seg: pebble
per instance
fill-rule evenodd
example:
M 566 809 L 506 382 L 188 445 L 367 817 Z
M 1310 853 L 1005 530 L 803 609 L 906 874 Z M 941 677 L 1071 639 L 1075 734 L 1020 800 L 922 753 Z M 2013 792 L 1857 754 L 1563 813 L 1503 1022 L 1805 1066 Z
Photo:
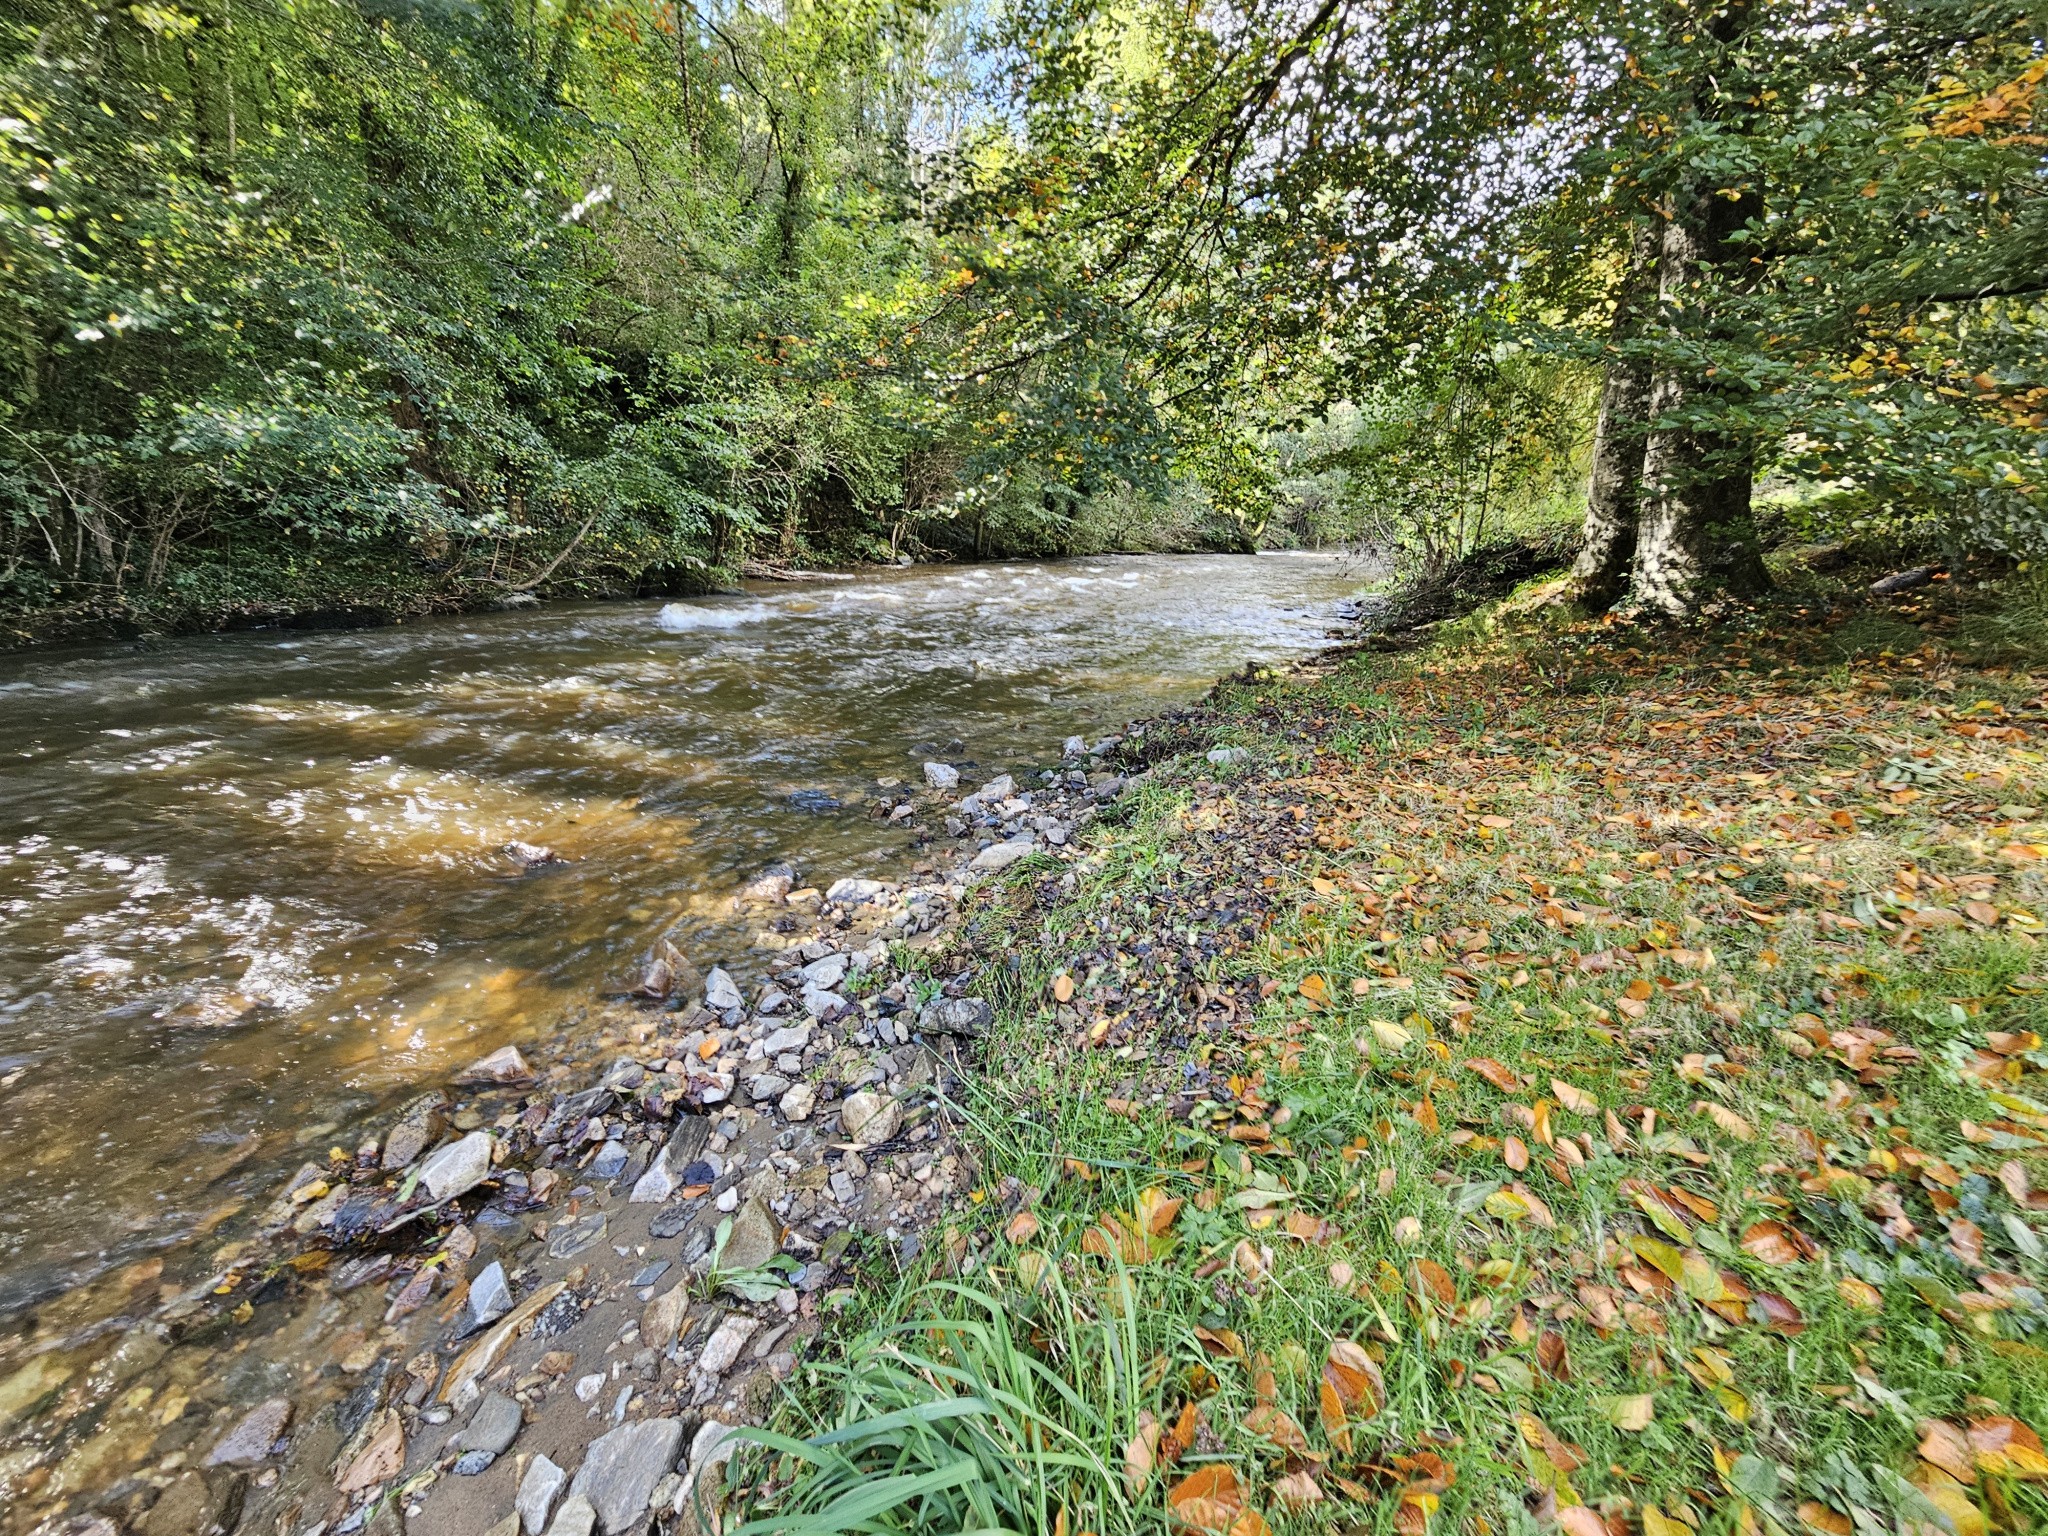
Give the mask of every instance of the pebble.
M 588 1499 L 573 1493 L 559 1505 L 547 1536 L 590 1536 L 597 1519 L 596 1510 Z
M 616 1140 L 609 1140 L 604 1143 L 590 1166 L 591 1175 L 602 1180 L 616 1177 L 626 1165 L 628 1154 L 625 1144 Z
M 471 1281 L 468 1296 L 471 1325 L 479 1327 L 494 1321 L 510 1310 L 514 1302 L 501 1261 L 494 1260 Z
M 573 1388 L 574 1394 L 579 1401 L 587 1404 L 593 1401 L 605 1384 L 605 1375 L 601 1372 L 586 1375 L 578 1379 Z
M 722 1013 L 730 1009 L 744 1007 L 744 998 L 730 974 L 720 967 L 713 967 L 706 978 L 705 997 L 707 1005 L 715 1011 Z
M 862 1091 L 849 1097 L 841 1107 L 841 1121 L 844 1131 L 859 1145 L 873 1147 L 889 1140 L 901 1129 L 903 1114 L 900 1104 L 870 1091 Z
M 642 1313 L 640 1325 L 640 1336 L 647 1346 L 663 1354 L 675 1346 L 691 1301 L 689 1280 L 685 1279 L 647 1304 Z
M 518 1049 L 508 1045 L 471 1064 L 456 1077 L 455 1082 L 462 1085 L 509 1085 L 533 1081 L 534 1074 Z
M 526 1536 L 541 1536 L 556 1502 L 567 1482 L 567 1473 L 545 1455 L 536 1455 L 529 1463 L 519 1486 L 515 1501 L 515 1510 L 521 1520 Z
M 801 973 L 807 986 L 829 991 L 837 989 L 844 980 L 851 966 L 851 957 L 843 953 L 835 953 L 804 965 Z
M 293 1406 L 289 1399 L 279 1397 L 263 1401 L 246 1413 L 208 1455 L 206 1465 L 254 1465 L 269 1458 L 276 1443 L 284 1434 L 291 1418 Z
M 928 1034 L 948 1034 L 975 1037 L 985 1034 L 994 1022 L 993 1008 L 986 1000 L 978 998 L 939 998 L 926 1005 L 918 1016 L 918 1030 Z
M 602 1212 L 590 1212 L 562 1223 L 550 1234 L 547 1251 L 550 1256 L 556 1258 L 572 1257 L 585 1251 L 603 1238 L 607 1228 L 607 1219 Z
M 422 1166 L 420 1177 L 435 1202 L 444 1201 L 468 1192 L 482 1182 L 489 1174 L 494 1143 L 489 1133 L 479 1130 L 435 1151 Z
M 724 1319 L 706 1344 L 699 1362 L 699 1369 L 712 1376 L 721 1375 L 731 1367 L 748 1341 L 760 1326 L 759 1320 L 734 1312 Z
M 945 763 L 933 761 L 928 761 L 923 764 L 923 773 L 926 784 L 933 789 L 943 791 L 952 791 L 960 785 L 960 774 L 956 769 Z
M 797 1083 L 784 1094 L 779 1102 L 778 1107 L 787 1120 L 800 1123 L 809 1119 L 815 1109 L 817 1090 L 813 1085 L 806 1083 Z
M 439 1092 L 416 1098 L 403 1108 L 384 1141 L 381 1166 L 386 1171 L 397 1171 L 411 1166 L 442 1134 L 445 1126 L 445 1100 Z
M 523 1426 L 523 1410 L 518 1401 L 494 1389 L 486 1395 L 459 1436 L 460 1448 L 466 1451 L 484 1451 L 494 1457 L 509 1449 Z
M 979 852 L 970 861 L 970 869 L 982 872 L 998 872 L 1007 868 L 1034 852 L 1034 844 L 1029 837 L 993 843 Z
M 680 1187 L 670 1161 L 668 1150 L 664 1148 L 634 1184 L 628 1198 L 629 1203 L 663 1203 Z
M 653 1488 L 673 1466 L 682 1442 L 683 1426 L 679 1419 L 663 1418 L 625 1424 L 606 1433 L 591 1444 L 571 1486 L 571 1497 L 583 1496 L 595 1510 L 598 1525 L 609 1536 L 623 1531 L 646 1512 Z

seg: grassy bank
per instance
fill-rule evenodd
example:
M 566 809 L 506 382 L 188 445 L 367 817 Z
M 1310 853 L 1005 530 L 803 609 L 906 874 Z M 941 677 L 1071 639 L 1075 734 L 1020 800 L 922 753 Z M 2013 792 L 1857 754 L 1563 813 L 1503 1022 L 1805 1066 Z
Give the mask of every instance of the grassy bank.
M 1007 994 L 969 1115 L 985 1148 L 979 1219 L 929 1242 L 925 1271 L 877 1291 L 843 1366 L 817 1369 L 787 1424 L 796 1434 L 749 1469 L 754 1517 L 778 1529 L 1600 1532 L 2028 1530 L 2048 1515 L 2048 1382 L 2043 931 L 2048 828 L 2039 742 L 2043 679 L 2018 665 L 1965 666 L 1954 647 L 1991 633 L 1935 595 L 1883 606 L 1784 605 L 1707 633 L 1657 635 L 1483 615 L 1445 628 L 1426 651 L 1352 655 L 1226 686 L 1209 705 L 1144 733 L 1150 767 L 1076 866 L 1021 866 L 989 898 L 949 964 L 988 966 Z

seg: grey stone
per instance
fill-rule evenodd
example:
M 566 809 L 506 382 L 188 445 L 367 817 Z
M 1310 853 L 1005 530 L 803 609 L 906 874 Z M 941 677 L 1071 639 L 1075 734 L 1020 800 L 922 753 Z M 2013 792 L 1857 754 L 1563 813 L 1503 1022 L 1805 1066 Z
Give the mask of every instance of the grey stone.
M 663 1203 L 674 1193 L 678 1185 L 668 1151 L 664 1148 L 633 1186 L 628 1198 L 629 1203 Z
M 1012 775 L 1005 773 L 994 778 L 984 784 L 978 792 L 984 803 L 995 804 L 1011 797 L 1015 792 L 1015 783 Z
M 691 1281 L 686 1277 L 668 1291 L 649 1302 L 643 1310 L 640 1323 L 641 1339 L 650 1348 L 664 1354 L 675 1345 L 691 1301 L 690 1289 Z
M 226 1536 L 240 1521 L 248 1480 L 245 1474 L 236 1473 L 209 1480 L 197 1470 L 189 1468 L 179 1474 L 142 1519 L 138 1528 L 140 1536 Z
M 421 1179 L 436 1202 L 462 1195 L 482 1182 L 489 1174 L 494 1143 L 488 1132 L 477 1130 L 431 1154 L 421 1168 Z
M 637 1273 L 630 1282 L 631 1286 L 636 1289 L 653 1285 L 672 1267 L 672 1261 L 665 1259 L 659 1259 L 650 1262 Z
M 817 1090 L 812 1084 L 798 1083 L 789 1088 L 783 1095 L 778 1106 L 785 1118 L 793 1122 L 802 1122 L 809 1119 L 815 1108 Z
M 860 1145 L 872 1147 L 889 1140 L 901 1129 L 903 1114 L 900 1104 L 868 1090 L 850 1095 L 841 1108 L 841 1124 L 847 1135 Z
M 830 1175 L 829 1188 L 835 1200 L 842 1204 L 850 1204 L 857 1199 L 857 1190 L 849 1174 L 843 1170 L 836 1170 Z
M 759 1196 L 747 1201 L 735 1216 L 720 1264 L 725 1270 L 742 1270 L 757 1269 L 768 1264 L 780 1250 L 780 1225 Z
M 510 1448 L 523 1426 L 523 1410 L 518 1401 L 494 1389 L 486 1395 L 459 1436 L 460 1449 L 467 1451 L 486 1451 L 495 1456 Z
M 568 1473 L 544 1455 L 536 1455 L 528 1465 L 519 1486 L 515 1501 L 515 1508 L 527 1536 L 542 1536 L 553 1508 L 568 1480 Z
M 446 1099 L 439 1092 L 416 1098 L 404 1107 L 385 1138 L 380 1166 L 388 1172 L 410 1167 L 444 1132 Z
M 621 1058 L 614 1061 L 605 1073 L 601 1081 L 601 1087 L 614 1092 L 630 1092 L 640 1087 L 646 1081 L 646 1071 L 639 1063 L 627 1058 Z
M 884 894 L 889 888 L 883 882 L 871 879 L 850 877 L 837 880 L 826 890 L 825 899 L 831 902 L 852 905 L 858 905 L 871 901 Z
M 918 1029 L 924 1033 L 950 1034 L 974 1037 L 985 1034 L 994 1022 L 993 1008 L 986 1000 L 978 998 L 941 998 L 928 1003 L 918 1015 Z
M 759 1072 L 747 1078 L 745 1084 L 749 1096 L 756 1103 L 778 1099 L 792 1085 L 788 1078 L 773 1072 Z
M 496 1320 L 511 1309 L 513 1301 L 502 1263 L 494 1260 L 469 1283 L 468 1303 L 472 1325 L 480 1326 Z
M 806 964 L 801 970 L 807 987 L 815 987 L 821 990 L 836 990 L 845 979 L 852 962 L 851 957 L 843 953 L 837 953 Z
M 589 1167 L 593 1177 L 607 1179 L 615 1178 L 625 1167 L 628 1157 L 627 1149 L 623 1143 L 614 1139 L 605 1142 Z
M 486 1056 L 463 1070 L 455 1080 L 458 1084 L 469 1085 L 512 1084 L 531 1082 L 535 1076 L 516 1046 L 508 1045 Z
M 705 997 L 708 1006 L 720 1013 L 745 1006 L 743 996 L 730 974 L 720 967 L 714 967 L 707 976 L 705 986 Z
M 949 791 L 956 789 L 960 782 L 959 772 L 948 764 L 934 761 L 929 761 L 923 764 L 923 775 L 928 786 L 936 790 Z
M 712 1376 L 721 1375 L 735 1363 L 747 1342 L 761 1326 L 758 1320 L 743 1314 L 733 1313 L 724 1318 L 705 1346 L 698 1364 L 701 1371 Z
M 276 1443 L 285 1434 L 294 1408 L 289 1399 L 278 1397 L 261 1402 L 244 1415 L 207 1456 L 206 1465 L 255 1465 L 269 1458 Z
M 573 1481 L 570 1494 L 588 1499 L 606 1536 L 616 1536 L 646 1512 L 653 1488 L 676 1462 L 684 1429 L 680 1419 L 660 1418 L 621 1425 L 593 1441 Z
M 1028 837 L 994 843 L 977 853 L 970 862 L 970 869 L 982 872 L 998 872 L 1011 866 L 1034 851 L 1034 843 Z
M 558 1507 L 547 1536 L 590 1536 L 598 1518 L 595 1508 L 587 1498 L 573 1493 Z
M 553 1258 L 568 1258 L 580 1254 L 604 1238 L 607 1228 L 607 1218 L 603 1212 L 587 1212 L 581 1216 L 563 1222 L 550 1233 L 547 1252 Z
M 453 1470 L 457 1476 L 471 1477 L 480 1475 L 485 1471 L 497 1460 L 497 1453 L 483 1450 L 470 1450 L 462 1453 L 455 1462 Z

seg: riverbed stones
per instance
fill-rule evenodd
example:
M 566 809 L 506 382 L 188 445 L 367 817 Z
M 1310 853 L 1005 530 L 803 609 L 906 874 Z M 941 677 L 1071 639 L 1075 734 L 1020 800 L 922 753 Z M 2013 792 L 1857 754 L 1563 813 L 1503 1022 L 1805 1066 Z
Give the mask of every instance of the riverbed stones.
M 748 1200 L 735 1216 L 720 1263 L 721 1268 L 734 1271 L 760 1269 L 774 1259 L 780 1247 L 780 1226 L 764 1202 L 758 1196 Z
M 679 1419 L 660 1418 L 621 1425 L 593 1441 L 571 1485 L 571 1495 L 586 1498 L 595 1511 L 599 1527 L 609 1536 L 625 1530 L 645 1513 L 654 1487 L 674 1465 L 682 1443 L 683 1425 Z
M 463 1070 L 454 1080 L 460 1085 L 516 1085 L 533 1081 L 535 1075 L 516 1046 L 508 1045 L 487 1055 Z
M 801 972 L 806 988 L 814 987 L 826 991 L 837 990 L 845 979 L 852 964 L 852 957 L 844 953 L 832 953 L 805 964 Z
M 628 1197 L 629 1203 L 643 1204 L 648 1203 L 659 1204 L 667 1201 L 679 1186 L 677 1177 L 668 1150 L 664 1149 L 656 1154 L 651 1164 L 633 1185 Z
M 444 1201 L 468 1192 L 482 1182 L 490 1172 L 494 1141 L 488 1132 L 477 1130 L 455 1142 L 436 1150 L 422 1166 L 420 1177 L 435 1202 Z
M 809 1120 L 816 1108 L 817 1089 L 810 1083 L 797 1083 L 785 1092 L 778 1103 L 779 1110 L 788 1121 L 799 1123 Z
M 699 1370 L 708 1376 L 717 1377 L 728 1371 L 738 1359 L 747 1342 L 761 1326 L 759 1320 L 739 1313 L 726 1315 L 708 1341 L 698 1363 Z
M 205 1459 L 208 1466 L 253 1466 L 269 1459 L 288 1427 L 294 1406 L 289 1398 L 275 1397 L 261 1402 L 247 1412 L 213 1448 Z
M 515 1497 L 515 1508 L 526 1536 L 542 1536 L 555 1505 L 568 1481 L 566 1471 L 544 1455 L 536 1455 L 528 1464 Z
M 336 1476 L 336 1486 L 343 1494 L 359 1492 L 387 1482 L 403 1471 L 406 1457 L 404 1423 L 396 1409 L 387 1407 L 362 1436 L 362 1448 L 340 1466 Z
M 709 973 L 705 982 L 705 999 L 708 1007 L 720 1013 L 744 1007 L 744 998 L 736 982 L 722 967 L 714 967 Z
M 973 1038 L 986 1034 L 994 1022 L 993 1008 L 986 1000 L 979 998 L 939 998 L 925 1005 L 918 1015 L 918 1029 L 925 1034 L 947 1034 Z
M 855 906 L 871 902 L 884 895 L 890 889 L 884 882 L 867 878 L 848 877 L 837 880 L 826 890 L 825 899 L 830 902 L 848 906 Z
M 624 1169 L 628 1160 L 628 1150 L 623 1142 L 613 1139 L 603 1144 L 590 1165 L 590 1172 L 593 1177 L 609 1180 L 618 1176 Z
M 216 1475 L 211 1481 L 196 1469 L 186 1469 L 171 1482 L 137 1526 L 139 1536 L 227 1536 L 240 1521 L 248 1480 L 244 1474 Z
M 862 1146 L 873 1147 L 889 1140 L 902 1128 L 903 1108 L 894 1100 L 866 1090 L 850 1095 L 841 1108 L 841 1127 L 853 1141 Z
M 480 1327 L 495 1321 L 511 1309 L 514 1300 L 501 1262 L 494 1260 L 471 1281 L 468 1296 L 468 1304 L 471 1326 Z
M 416 1098 L 403 1108 L 384 1140 L 381 1165 L 385 1171 L 398 1171 L 409 1167 L 445 1133 L 446 1099 L 437 1092 Z
M 977 872 L 994 873 L 1006 869 L 1032 853 L 1035 845 L 1029 836 L 993 843 L 978 852 L 970 861 L 969 868 Z
M 789 1052 L 800 1052 L 807 1047 L 813 1034 L 815 1026 L 808 1021 L 775 1030 L 765 1036 L 761 1042 L 764 1054 L 773 1057 Z
M 546 1536 L 590 1536 L 597 1523 L 597 1513 L 591 1501 L 579 1494 L 573 1493 L 561 1503 Z
M 511 1446 L 523 1426 L 523 1409 L 517 1400 L 500 1391 L 494 1390 L 485 1395 L 465 1428 L 452 1438 L 448 1448 L 463 1451 L 463 1460 L 472 1465 L 463 1475 L 475 1476 L 485 1469 Z
M 690 1281 L 685 1279 L 647 1304 L 642 1313 L 640 1328 L 642 1343 L 660 1353 L 666 1354 L 676 1343 L 691 1302 Z
M 935 761 L 928 761 L 923 764 L 923 773 L 926 784 L 932 789 L 949 792 L 958 788 L 961 779 L 958 770 L 947 764 Z

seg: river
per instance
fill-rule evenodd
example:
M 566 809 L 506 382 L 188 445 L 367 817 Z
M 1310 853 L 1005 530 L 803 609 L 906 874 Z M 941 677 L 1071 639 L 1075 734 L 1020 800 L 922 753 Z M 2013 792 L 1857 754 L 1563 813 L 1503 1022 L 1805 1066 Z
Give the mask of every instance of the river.
M 279 1166 L 323 1149 L 367 1114 L 629 978 L 653 936 L 679 924 L 700 961 L 738 957 L 748 940 L 727 915 L 732 889 L 774 860 L 821 877 L 888 873 L 914 858 L 910 837 L 875 812 L 936 757 L 983 775 L 1051 760 L 1069 734 L 1095 734 L 1201 691 L 1221 672 L 1314 650 L 1366 573 L 1335 556 L 1126 558 L 889 570 L 677 603 L 568 604 L 353 632 L 250 632 L 24 654 L 0 659 L 0 1168 L 0 1317 L 225 1222 L 273 1192 Z M 527 872 L 504 849 L 512 841 L 549 848 L 559 861 Z

